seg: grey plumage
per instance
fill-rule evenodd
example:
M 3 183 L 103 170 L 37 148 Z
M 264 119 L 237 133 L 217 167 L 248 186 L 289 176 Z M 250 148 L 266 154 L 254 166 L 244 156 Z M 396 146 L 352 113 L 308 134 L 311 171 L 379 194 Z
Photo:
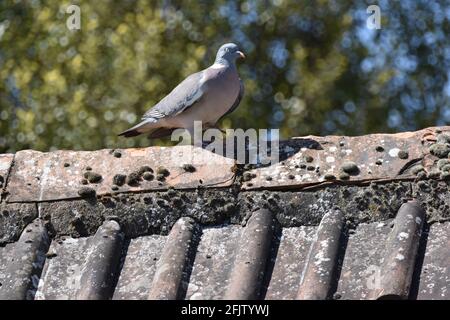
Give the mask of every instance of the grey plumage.
M 235 44 L 225 44 L 219 49 L 214 64 L 208 68 L 189 76 L 178 85 L 163 99 L 144 114 L 139 124 L 123 132 L 119 135 L 127 137 L 137 136 L 143 133 L 149 133 L 149 138 L 158 138 L 170 135 L 176 128 L 193 129 L 193 121 L 202 121 L 204 128 L 214 127 L 217 121 L 237 108 L 243 96 L 244 88 L 237 71 L 235 60 L 240 57 L 245 57 Z
M 243 97 L 245 91 L 244 86 L 244 85 L 241 79 L 239 80 L 240 84 L 240 88 L 238 96 L 236 100 L 230 109 L 223 115 L 222 116 L 219 120 L 226 116 L 227 115 L 233 112 L 239 105 Z

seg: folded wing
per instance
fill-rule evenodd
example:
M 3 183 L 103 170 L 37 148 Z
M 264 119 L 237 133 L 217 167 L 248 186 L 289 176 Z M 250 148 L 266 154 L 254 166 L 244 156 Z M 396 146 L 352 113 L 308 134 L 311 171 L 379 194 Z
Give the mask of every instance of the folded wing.
M 204 71 L 196 73 L 189 76 L 184 80 L 157 104 L 143 115 L 142 120 L 145 120 L 151 118 L 156 120 L 167 117 L 172 117 L 184 111 L 193 105 L 200 99 L 202 98 L 203 94 L 201 87 L 203 82 L 202 80 Z

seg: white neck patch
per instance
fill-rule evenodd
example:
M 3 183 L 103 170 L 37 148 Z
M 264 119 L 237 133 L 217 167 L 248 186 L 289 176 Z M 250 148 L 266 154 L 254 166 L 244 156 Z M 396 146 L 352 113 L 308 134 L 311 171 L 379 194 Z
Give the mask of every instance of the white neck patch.
M 223 64 L 218 63 L 214 63 L 210 68 L 215 69 L 220 69 L 225 67 L 225 65 Z

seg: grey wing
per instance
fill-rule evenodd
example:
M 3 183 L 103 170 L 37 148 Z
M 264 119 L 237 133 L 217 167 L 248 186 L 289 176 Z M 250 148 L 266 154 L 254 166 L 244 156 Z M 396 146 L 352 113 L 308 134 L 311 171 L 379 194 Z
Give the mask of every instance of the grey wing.
M 244 87 L 243 82 L 240 78 L 240 90 L 237 98 L 234 103 L 231 107 L 220 119 L 221 119 L 225 116 L 233 112 L 239 105 L 244 94 Z
M 203 93 L 201 87 L 202 83 L 203 71 L 192 74 L 184 80 L 156 105 L 149 110 L 143 115 L 142 119 L 147 119 L 151 118 L 156 120 L 167 117 L 174 116 L 185 110 L 197 102 L 202 97 Z

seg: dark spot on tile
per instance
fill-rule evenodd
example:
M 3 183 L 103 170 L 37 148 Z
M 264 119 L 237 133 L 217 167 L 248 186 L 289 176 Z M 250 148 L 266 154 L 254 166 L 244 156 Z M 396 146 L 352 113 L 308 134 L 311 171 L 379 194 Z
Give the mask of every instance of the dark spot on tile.
M 184 171 L 189 172 L 191 173 L 196 171 L 196 168 L 191 164 L 184 164 L 182 167 Z
M 154 179 L 154 175 L 153 174 L 149 172 L 145 172 L 143 175 L 143 179 L 148 181 L 152 181 Z
M 313 162 L 314 158 L 312 156 L 308 155 L 307 154 L 304 158 L 305 161 L 309 163 Z
M 153 173 L 154 172 L 152 168 L 149 166 L 142 166 L 142 168 L 141 166 L 137 172 L 138 174 L 142 175 L 147 172 Z
M 78 193 L 81 197 L 86 198 L 92 198 L 96 196 L 96 192 L 95 189 L 88 187 L 81 187 L 78 191 Z
M 243 181 L 249 181 L 257 176 L 256 175 L 256 174 L 248 172 L 244 172 L 243 177 Z
M 359 169 L 355 162 L 349 161 L 348 162 L 344 162 L 341 167 L 341 170 L 346 173 L 351 175 L 355 175 L 359 174 Z
M 407 159 L 409 157 L 409 153 L 407 151 L 401 150 L 398 153 L 398 157 L 401 159 Z
M 84 178 L 88 180 L 89 183 L 98 183 L 102 180 L 102 176 L 100 174 L 90 171 L 84 173 Z
M 344 180 L 348 180 L 350 176 L 345 172 L 341 172 L 339 175 L 339 179 Z
M 113 178 L 113 184 L 114 184 L 118 186 L 120 186 L 124 185 L 126 180 L 127 176 L 123 174 L 116 174 Z
M 446 158 L 448 155 L 450 151 L 450 148 L 448 144 L 439 143 L 435 143 L 429 147 L 429 150 L 432 155 L 434 155 L 439 158 Z
M 156 172 L 159 175 L 163 175 L 165 177 L 169 176 L 170 174 L 169 170 L 164 167 L 160 166 L 160 168 L 159 166 Z
M 129 174 L 126 179 L 126 183 L 131 186 L 137 186 L 139 184 L 140 180 L 140 174 L 137 172 L 133 172 Z

